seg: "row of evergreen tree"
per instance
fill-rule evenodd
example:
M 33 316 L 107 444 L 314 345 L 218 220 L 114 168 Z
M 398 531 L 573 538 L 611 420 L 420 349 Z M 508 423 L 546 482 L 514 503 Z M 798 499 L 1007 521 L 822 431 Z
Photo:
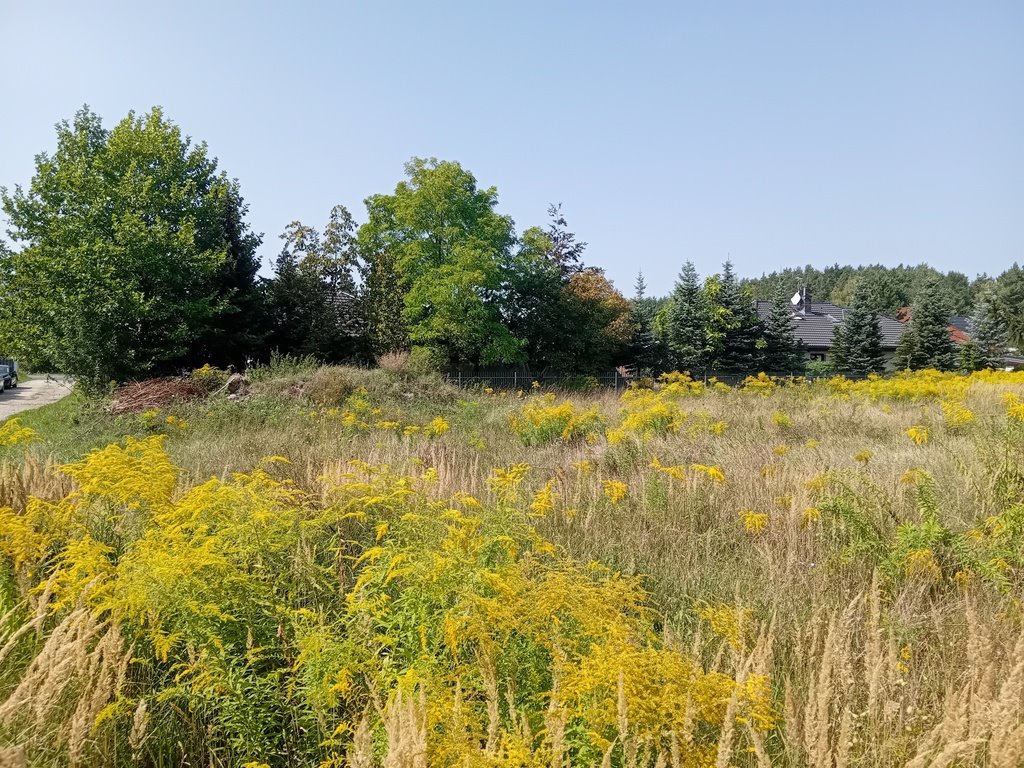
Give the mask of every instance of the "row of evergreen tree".
M 642 275 L 638 277 L 631 310 L 636 330 L 630 353 L 641 370 L 687 370 L 693 373 L 745 374 L 757 371 L 776 373 L 803 373 L 808 364 L 802 344 L 794 337 L 790 294 L 796 282 L 781 275 L 774 280 L 769 313 L 762 318 L 757 314 L 752 284 L 738 282 L 730 262 L 725 263 L 721 272 L 701 281 L 692 262 L 685 263 L 671 295 L 665 299 L 648 297 Z M 968 323 L 969 340 L 959 344 L 954 343 L 947 285 L 936 276 L 925 278 L 909 308 L 901 337 L 891 362 L 887 361 L 873 281 L 864 279 L 852 296 L 842 322 L 836 325 L 826 363 L 810 363 L 820 371 L 863 375 L 891 368 L 902 369 L 976 370 L 1001 366 L 1013 346 L 996 284 L 984 284 L 977 294 Z

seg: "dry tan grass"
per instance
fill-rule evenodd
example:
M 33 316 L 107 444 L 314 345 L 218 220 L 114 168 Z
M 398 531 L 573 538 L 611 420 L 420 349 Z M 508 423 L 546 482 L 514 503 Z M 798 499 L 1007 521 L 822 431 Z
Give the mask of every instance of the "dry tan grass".
M 312 404 L 279 403 L 258 414 L 244 403 L 207 429 L 202 411 L 189 414 L 191 428 L 167 441 L 170 452 L 192 480 L 252 468 L 269 454 L 292 459 L 274 470 L 318 496 L 351 469 L 352 458 L 417 474 L 431 466 L 438 474 L 431 492 L 441 500 L 462 492 L 486 499 L 491 470 L 526 461 L 532 468 L 520 493 L 523 505 L 548 481 L 559 499 L 555 510 L 535 520 L 538 530 L 580 561 L 600 560 L 627 574 L 643 574 L 670 643 L 690 649 L 710 669 L 721 669 L 741 682 L 757 673 L 771 677 L 780 723 L 767 735 L 734 722 L 738 695 L 721 703 L 728 714 L 713 764 L 831 768 L 855 766 L 1017 766 L 1024 751 L 1024 641 L 1018 580 L 1002 595 L 980 585 L 887 578 L 876 559 L 847 554 L 835 528 L 807 515 L 820 502 L 812 481 L 825 472 L 837 473 L 862 502 L 870 521 L 888 536 L 921 515 L 903 475 L 919 467 L 933 476 L 940 519 L 950 530 L 967 531 L 1024 497 L 1021 456 L 1009 455 L 998 434 L 1006 418 L 1000 389 L 976 385 L 963 401 L 978 417 L 965 428 L 946 427 L 936 403 L 875 402 L 783 389 L 768 396 L 715 391 L 682 402 L 691 417 L 679 432 L 613 446 L 602 440 L 526 447 L 509 431 L 509 418 L 523 403 L 517 396 L 444 392 L 434 403 L 407 405 L 403 394 L 375 399 L 387 413 L 423 424 L 431 413 L 443 413 L 454 426 L 440 439 L 406 438 L 396 431 L 349 432 L 307 416 Z M 89 725 L 120 688 L 130 651 L 112 629 L 77 609 L 51 628 L 30 666 L 0 704 L 0 722 L 18 730 L 25 743 L 47 736 L 54 708 L 62 707 L 72 764 L 89 753 Z M 428 764 L 426 703 L 421 691 L 398 692 L 378 708 L 386 729 L 386 753 L 375 755 L 369 713 L 355 726 L 347 763 L 362 767 L 419 768 Z M 0 505 L 23 511 L 28 497 L 61 498 L 70 488 L 53 464 L 31 459 L 0 468 Z M 602 756 L 606 766 L 680 766 L 680 749 L 693 733 L 672 733 L 673 749 L 655 752 L 633 738 L 620 681 L 617 740 Z M 745 607 L 754 616 L 741 652 L 718 640 L 695 614 L 696 606 L 714 601 Z M 488 722 L 482 753 L 492 759 L 498 751 L 506 705 L 491 658 L 479 662 Z M 571 765 L 564 749 L 566 722 L 556 683 L 542 721 L 552 768 Z M 42 628 L 46 598 L 27 623 L 0 638 L 0 665 L 19 643 Z M 654 457 L 664 466 L 715 465 L 727 480 L 715 482 L 689 470 L 682 481 L 660 475 L 649 466 Z M 582 407 L 596 407 L 612 425 L 619 419 L 620 401 L 611 392 L 571 398 Z M 129 744 L 139 754 L 150 729 L 144 698 L 135 709 Z M 744 529 L 738 514 L 744 509 L 768 514 L 766 529 L 756 535 Z M 600 483 L 608 478 L 624 482 L 629 492 L 621 503 L 609 503 Z M 928 426 L 933 439 L 917 446 L 904 432 L 918 423 Z M 699 426 L 720 421 L 730 425 L 722 435 Z M 235 412 L 244 431 L 229 428 Z

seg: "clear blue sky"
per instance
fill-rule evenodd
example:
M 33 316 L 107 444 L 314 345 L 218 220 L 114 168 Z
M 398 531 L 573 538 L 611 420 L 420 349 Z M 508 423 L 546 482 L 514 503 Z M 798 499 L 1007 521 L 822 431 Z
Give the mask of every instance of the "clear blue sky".
M 927 262 L 943 270 L 998 273 L 1024 254 L 1024 1 L 1006 2 L 480 2 L 88 2 L 0 0 L 0 186 L 29 182 L 34 153 L 54 147 L 53 125 L 87 102 L 111 126 L 128 112 L 159 104 L 188 134 L 206 141 L 224 169 L 240 180 L 254 228 L 266 234 L 262 254 L 267 260 L 278 251 L 278 233 L 294 218 L 319 227 L 338 201 L 361 219 L 366 195 L 392 190 L 413 154 L 460 161 L 485 186 L 498 186 L 501 211 L 513 215 L 519 230 L 544 221 L 547 203 L 561 201 L 572 228 L 590 244 L 587 255 L 628 294 L 641 267 L 653 293 L 665 293 L 686 258 L 707 274 L 730 255 L 741 276 L 798 264 Z

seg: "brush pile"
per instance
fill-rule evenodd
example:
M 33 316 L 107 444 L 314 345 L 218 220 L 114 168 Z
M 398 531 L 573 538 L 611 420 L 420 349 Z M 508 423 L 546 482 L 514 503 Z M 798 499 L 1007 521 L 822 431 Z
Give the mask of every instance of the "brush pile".
M 147 410 L 165 407 L 172 404 L 199 400 L 208 396 L 209 391 L 205 385 L 191 377 L 183 378 L 159 378 L 133 382 L 125 385 L 118 390 L 110 406 L 110 412 L 114 414 L 140 413 Z

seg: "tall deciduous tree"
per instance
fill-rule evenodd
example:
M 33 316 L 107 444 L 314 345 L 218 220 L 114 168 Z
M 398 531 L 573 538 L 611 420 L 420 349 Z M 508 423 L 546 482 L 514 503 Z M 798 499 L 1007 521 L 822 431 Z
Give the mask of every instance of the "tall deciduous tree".
M 400 182 L 392 195 L 374 195 L 366 200 L 368 219 L 358 232 L 361 250 L 367 262 L 366 273 L 373 334 L 379 353 L 397 346 L 403 325 L 410 343 L 423 348 L 442 365 L 508 362 L 522 358 L 522 344 L 507 328 L 500 304 L 514 237 L 511 218 L 496 213 L 497 189 L 479 189 L 475 177 L 457 163 L 415 158 L 405 165 L 407 180 Z M 396 315 L 396 293 L 403 301 L 400 316 Z
M 620 362 L 619 357 L 626 348 L 635 330 L 631 317 L 629 303 L 604 275 L 602 270 L 589 267 L 570 275 L 565 290 L 564 312 L 561 319 L 565 333 L 562 344 L 553 358 L 554 367 L 562 373 L 594 373 L 607 370 L 609 366 Z
M 885 361 L 882 345 L 882 334 L 870 286 L 864 285 L 854 294 L 852 305 L 846 313 L 842 323 L 834 329 L 832 360 L 834 368 L 839 372 L 861 375 L 880 372 L 884 369 Z
M 556 265 L 563 274 L 568 274 L 581 271 L 584 267 L 582 260 L 582 256 L 587 246 L 587 242 L 577 241 L 575 233 L 568 229 L 568 224 L 561 210 L 562 204 L 550 204 L 548 211 L 550 222 L 546 232 L 550 245 L 548 257 L 550 261 Z
M 522 340 L 525 359 L 535 372 L 552 371 L 559 373 L 601 373 L 619 359 L 634 335 L 635 328 L 630 305 L 598 269 L 585 267 L 581 259 L 585 244 L 577 241 L 558 209 L 552 209 L 559 232 L 556 237 L 550 228 L 531 227 L 524 232 L 507 270 L 501 302 L 508 327 L 515 338 Z
M 333 207 L 323 234 L 297 221 L 292 222 L 281 236 L 285 246 L 275 263 L 275 278 L 269 282 L 271 329 L 269 346 L 277 351 L 300 355 L 310 355 L 326 362 L 337 362 L 354 359 L 363 351 L 363 341 L 366 325 L 364 312 L 355 281 L 358 253 L 354 235 L 355 226 L 351 214 L 343 205 Z
M 523 340 L 525 356 L 532 369 L 541 374 L 551 368 L 563 347 L 566 336 L 574 331 L 565 321 L 568 275 L 552 257 L 554 250 L 549 234 L 541 227 L 529 227 L 521 236 L 507 274 L 507 289 L 503 299 L 504 313 L 509 329 L 515 337 Z
M 141 118 L 132 113 L 110 131 L 103 128 L 99 117 L 85 107 L 71 121 L 57 125 L 57 151 L 36 156 L 36 171 L 29 188 L 3 194 L 3 208 L 12 223 L 9 233 L 23 250 L 5 258 L 1 274 L 7 320 L 0 328 L 5 348 L 28 359 L 47 359 L 92 387 L 194 362 L 197 351 L 210 356 L 210 362 L 227 362 L 237 351 L 222 343 L 232 328 L 246 327 L 242 314 L 254 308 L 255 249 L 260 239 L 249 232 L 238 184 L 219 171 L 205 144 L 194 144 L 156 108 Z

